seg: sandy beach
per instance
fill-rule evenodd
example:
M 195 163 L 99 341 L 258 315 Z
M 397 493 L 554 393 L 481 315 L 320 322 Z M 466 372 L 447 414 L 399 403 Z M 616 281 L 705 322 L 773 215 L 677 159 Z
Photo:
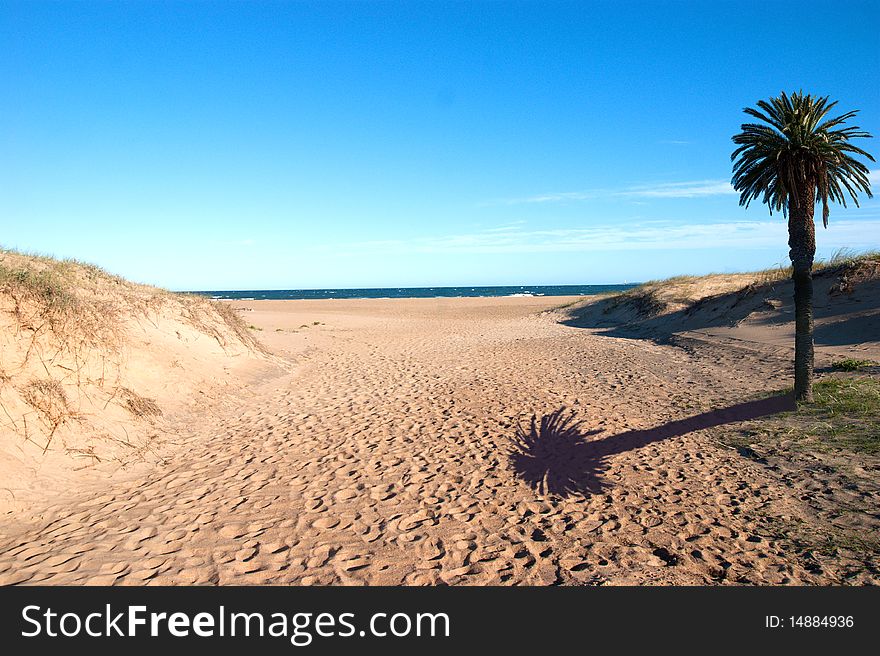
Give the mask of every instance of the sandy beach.
M 77 482 L 0 519 L 0 584 L 465 584 L 796 584 L 878 582 L 871 568 L 848 557 L 806 563 L 767 530 L 768 518 L 807 518 L 811 479 L 796 480 L 721 443 L 716 435 L 728 422 L 784 409 L 792 402 L 760 394 L 789 385 L 790 350 L 755 340 L 744 347 L 706 334 L 688 348 L 571 324 L 561 307 L 579 298 L 494 298 L 231 302 L 272 355 L 240 359 L 218 393 L 166 415 L 166 433 L 177 437 L 157 444 L 157 460 Z M 841 350 L 818 345 L 819 364 Z
M 14 0 L 2 4 L 0 256 L 0 646 L 16 656 L 84 647 L 88 655 L 221 648 L 312 653 L 533 654 L 593 646 L 596 634 L 636 651 L 740 644 L 751 650 L 822 652 L 870 643 L 880 597 L 880 83 L 880 2 L 699 2 L 640 2 L 631 12 L 609 2 L 471 0 L 467 2 L 147 2 Z

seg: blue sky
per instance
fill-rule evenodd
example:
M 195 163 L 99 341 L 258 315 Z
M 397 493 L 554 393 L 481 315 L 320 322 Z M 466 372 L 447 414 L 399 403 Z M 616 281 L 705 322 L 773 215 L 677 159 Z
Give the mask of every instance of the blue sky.
M 0 9 L 0 149 L 0 243 L 8 247 L 87 260 L 130 278 L 176 289 L 225 289 L 512 284 L 606 283 L 770 266 L 787 260 L 785 221 L 757 203 L 744 211 L 729 187 L 731 138 L 744 120 L 741 108 L 785 90 L 801 89 L 839 99 L 841 109 L 860 108 L 857 124 L 880 136 L 880 2 L 777 2 L 756 2 L 301 3 L 5 2 Z M 820 256 L 841 248 L 880 248 L 880 200 L 847 209 L 832 207 L 830 229 L 817 232 Z M 861 144 L 880 156 L 880 139 Z

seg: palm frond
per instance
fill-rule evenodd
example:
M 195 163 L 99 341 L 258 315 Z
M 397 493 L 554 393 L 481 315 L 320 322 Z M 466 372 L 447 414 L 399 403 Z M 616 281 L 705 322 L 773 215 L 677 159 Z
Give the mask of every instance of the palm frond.
M 732 185 L 740 193 L 739 204 L 746 207 L 759 197 L 771 212 L 799 208 L 810 199 L 822 204 L 823 224 L 827 227 L 830 203 L 846 204 L 849 197 L 858 207 L 858 196 L 860 192 L 872 197 L 868 167 L 854 157 L 863 157 L 873 162 L 874 158 L 866 151 L 851 143 L 852 139 L 871 138 L 870 134 L 855 126 L 843 126 L 858 114 L 858 110 L 849 111 L 832 118 L 827 117 L 838 101 L 829 101 L 829 96 L 813 96 L 799 91 L 756 102 L 756 108 L 746 107 L 743 112 L 760 123 L 742 123 L 740 132 L 731 138 L 737 147 L 730 156 L 733 166 Z

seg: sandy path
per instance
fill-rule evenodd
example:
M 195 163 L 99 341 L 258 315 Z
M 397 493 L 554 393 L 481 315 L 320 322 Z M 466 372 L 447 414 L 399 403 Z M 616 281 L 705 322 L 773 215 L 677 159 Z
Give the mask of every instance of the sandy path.
M 76 491 L 31 517 L 0 523 L 0 583 L 124 583 L 481 584 L 620 583 L 697 584 L 714 582 L 809 583 L 828 581 L 831 574 L 804 571 L 761 531 L 760 516 L 792 514 L 798 502 L 759 465 L 715 444 L 708 429 L 638 445 L 638 439 L 614 437 L 745 401 L 754 391 L 782 387 L 785 370 L 777 354 L 724 350 L 695 352 L 563 326 L 541 311 L 565 299 L 433 299 L 423 300 L 251 303 L 247 319 L 260 327 L 271 348 L 296 354 L 294 372 L 250 389 L 222 416 L 205 420 L 183 449 L 143 478 L 110 482 L 101 489 Z M 508 456 L 520 425 L 528 433 L 532 414 L 540 433 L 542 419 L 566 407 L 576 415 L 578 434 L 627 446 L 574 473 L 574 494 L 564 497 L 535 490 L 516 473 Z

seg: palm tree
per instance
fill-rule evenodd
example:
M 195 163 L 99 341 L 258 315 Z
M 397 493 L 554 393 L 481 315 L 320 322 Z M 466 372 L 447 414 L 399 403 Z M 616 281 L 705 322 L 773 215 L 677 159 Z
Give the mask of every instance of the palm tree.
M 837 103 L 828 101 L 828 97 L 816 97 L 798 92 L 788 96 L 783 92 L 778 97 L 756 102 L 758 108 L 745 108 L 743 112 L 763 122 L 742 124 L 740 133 L 731 138 L 738 147 L 732 154 L 734 189 L 740 192 L 739 204 L 746 207 L 757 197 L 773 211 L 782 211 L 788 220 L 789 244 L 793 273 L 795 309 L 795 398 L 800 401 L 812 401 L 813 353 L 812 270 L 815 253 L 814 207 L 821 200 L 823 211 L 823 226 L 828 228 L 829 202 L 845 204 L 848 195 L 858 207 L 857 191 L 861 191 L 871 198 L 868 168 L 851 155 L 860 155 L 874 161 L 871 155 L 850 143 L 850 139 L 871 137 L 857 126 L 840 127 L 858 113 L 854 110 L 827 120 L 826 115 Z

